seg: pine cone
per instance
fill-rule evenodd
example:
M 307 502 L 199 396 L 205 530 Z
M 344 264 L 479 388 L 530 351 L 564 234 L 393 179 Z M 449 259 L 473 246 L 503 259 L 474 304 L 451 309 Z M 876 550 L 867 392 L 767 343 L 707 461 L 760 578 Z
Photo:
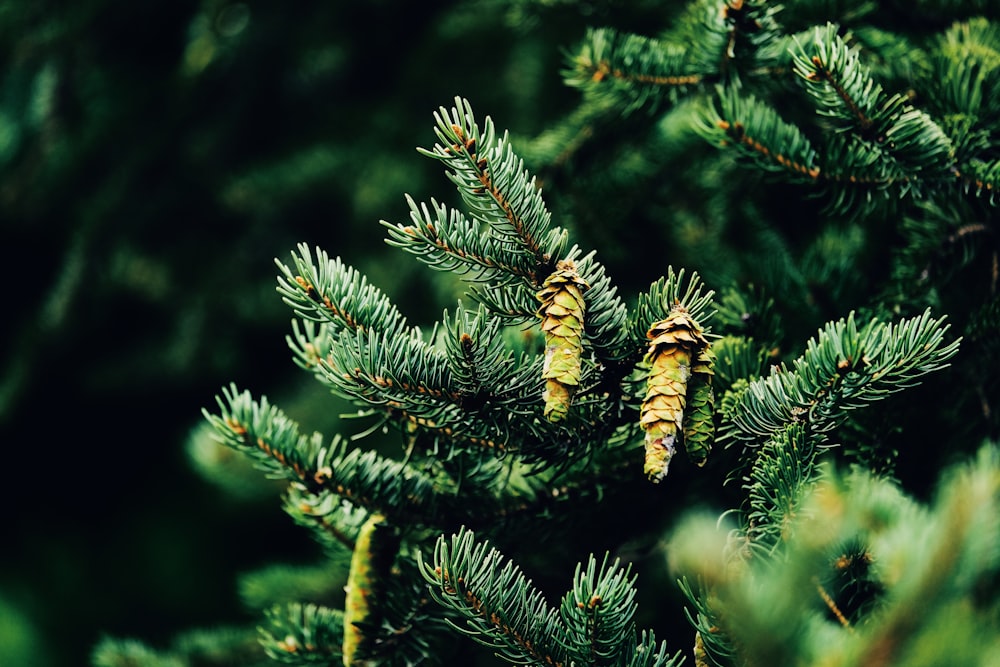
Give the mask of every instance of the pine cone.
M 712 383 L 714 356 L 710 347 L 705 347 L 699 354 L 692 368 L 692 374 L 688 388 L 688 409 L 684 425 L 684 445 L 690 459 L 698 466 L 703 466 L 711 449 L 714 438 L 714 423 L 713 419 L 715 398 Z
M 369 620 L 369 597 L 371 593 L 372 566 L 371 559 L 371 540 L 377 528 L 384 520 L 382 516 L 377 514 L 371 516 L 362 527 L 357 537 L 354 554 L 352 560 L 347 584 L 345 588 L 346 593 L 344 623 L 344 637 L 343 648 L 344 654 L 353 657 L 363 638 L 362 630 L 353 623 L 358 622 L 362 623 Z
M 546 348 L 543 369 L 543 377 L 546 381 L 546 387 L 543 394 L 545 418 L 557 423 L 566 417 L 581 376 L 581 361 L 585 306 L 583 293 L 589 286 L 577 273 L 575 263 L 571 260 L 563 260 L 557 263 L 556 270 L 548 276 L 537 296 L 541 304 L 537 315 L 542 319 L 541 328 L 545 337 Z
M 700 377 L 710 378 L 711 356 L 703 354 L 709 345 L 699 326 L 689 316 L 683 307 L 675 306 L 667 318 L 654 324 L 647 333 L 650 343 L 645 360 L 650 366 L 647 382 L 646 396 L 641 408 L 640 423 L 645 431 L 645 474 L 656 484 L 666 476 L 670 460 L 676 452 L 676 439 L 684 427 L 684 414 L 687 403 L 688 383 L 696 369 Z M 705 396 L 698 396 L 699 404 L 706 401 Z M 704 410 L 704 406 L 699 405 L 699 410 Z

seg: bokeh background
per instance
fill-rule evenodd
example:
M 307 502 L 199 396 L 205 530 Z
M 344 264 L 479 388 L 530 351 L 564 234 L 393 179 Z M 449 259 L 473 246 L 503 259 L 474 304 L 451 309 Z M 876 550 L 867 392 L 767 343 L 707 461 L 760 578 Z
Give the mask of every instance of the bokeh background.
M 369 1 L 362 2 L 179 0 L 140 2 L 3 0 L 0 7 L 0 216 L 4 297 L 0 345 L 0 407 L 5 535 L 0 555 L 0 665 L 83 665 L 101 636 L 138 637 L 156 646 L 187 627 L 251 620 L 241 607 L 234 575 L 276 560 L 308 561 L 316 549 L 279 509 L 278 490 L 261 483 L 253 493 L 233 494 L 200 475 L 193 457 L 202 410 L 229 381 L 270 397 L 309 429 L 326 427 L 338 412 L 293 365 L 284 341 L 291 315 L 275 293 L 275 257 L 286 258 L 299 241 L 320 246 L 366 273 L 416 323 L 433 321 L 454 299 L 453 286 L 384 245 L 380 220 L 400 221 L 408 215 L 403 195 L 449 200 L 454 191 L 437 165 L 413 150 L 433 143 L 432 112 L 460 94 L 517 136 L 532 137 L 578 102 L 578 94 L 562 84 L 563 51 L 579 42 L 587 25 L 608 23 L 635 30 L 662 12 L 651 3 L 569 3 Z M 599 238 L 617 278 L 624 278 L 630 261 L 606 229 Z

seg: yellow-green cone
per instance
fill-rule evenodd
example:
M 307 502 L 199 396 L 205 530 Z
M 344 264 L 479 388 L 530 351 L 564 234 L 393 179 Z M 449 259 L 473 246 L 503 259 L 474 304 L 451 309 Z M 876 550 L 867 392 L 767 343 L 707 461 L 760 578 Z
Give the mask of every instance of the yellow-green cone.
M 358 650 L 365 638 L 363 626 L 374 622 L 373 604 L 379 579 L 381 566 L 380 562 L 391 555 L 376 553 L 386 548 L 379 545 L 378 531 L 391 531 L 381 514 L 372 514 L 361 527 L 357 537 L 348 575 L 343 623 L 344 634 L 342 648 L 343 665 L 347 667 L 364 664 L 358 657 Z
M 644 472 L 651 481 L 658 483 L 666 476 L 670 460 L 675 454 L 678 435 L 684 432 L 685 410 L 688 404 L 688 385 L 693 373 L 697 372 L 700 380 L 711 376 L 711 355 L 703 352 L 708 349 L 708 342 L 697 323 L 691 319 L 684 308 L 678 306 L 663 320 L 654 324 L 647 333 L 650 343 L 645 360 L 649 365 L 646 395 L 641 407 L 640 424 L 645 432 L 645 455 Z M 704 410 L 705 396 L 699 393 L 697 397 L 699 410 Z M 703 441 L 699 446 L 704 449 Z
M 537 295 L 541 305 L 538 311 L 546 344 L 543 373 L 546 384 L 543 396 L 545 418 L 557 423 L 566 417 L 581 376 L 581 361 L 585 307 L 583 293 L 589 286 L 577 273 L 575 263 L 571 260 L 562 260 L 557 263 L 555 271 L 546 279 Z

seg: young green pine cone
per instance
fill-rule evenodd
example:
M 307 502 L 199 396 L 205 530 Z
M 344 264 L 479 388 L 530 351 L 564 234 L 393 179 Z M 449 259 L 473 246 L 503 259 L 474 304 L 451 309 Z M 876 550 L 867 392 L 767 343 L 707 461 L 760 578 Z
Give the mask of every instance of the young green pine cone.
M 542 319 L 541 328 L 545 337 L 546 350 L 543 365 L 543 375 L 546 385 L 543 395 L 545 417 L 555 423 L 566 417 L 574 394 L 580 381 L 585 305 L 583 293 L 589 286 L 577 273 L 575 263 L 571 260 L 562 260 L 557 263 L 555 271 L 548 276 L 537 296 L 541 304 L 537 315 Z
M 683 432 L 684 416 L 687 403 L 688 383 L 692 374 L 692 358 L 697 368 L 705 363 L 699 355 L 709 345 L 700 328 L 689 316 L 683 307 L 675 306 L 667 318 L 654 324 L 647 333 L 650 343 L 645 360 L 649 365 L 646 396 L 641 407 L 640 423 L 645 432 L 645 457 L 644 472 L 656 484 L 666 476 L 670 460 L 675 455 L 677 435 Z
M 395 529 L 386 523 L 385 517 L 379 514 L 372 514 L 362 526 L 356 539 L 347 581 L 343 628 L 342 656 L 345 667 L 367 664 L 359 655 L 366 640 L 370 643 L 372 639 L 366 637 L 366 628 L 379 627 L 378 598 L 383 594 L 383 578 L 387 575 L 398 549 L 399 538 Z
M 712 383 L 714 356 L 710 347 L 705 347 L 699 353 L 693 366 L 688 388 L 688 408 L 683 427 L 684 445 L 690 459 L 698 466 L 704 465 L 712 446 L 714 438 L 714 423 L 713 419 L 715 398 Z

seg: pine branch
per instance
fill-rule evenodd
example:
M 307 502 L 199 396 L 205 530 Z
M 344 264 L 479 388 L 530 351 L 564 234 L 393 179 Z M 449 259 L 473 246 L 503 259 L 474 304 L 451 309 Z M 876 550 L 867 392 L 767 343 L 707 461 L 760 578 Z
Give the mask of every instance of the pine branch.
M 203 409 L 203 414 L 215 430 L 221 443 L 248 454 L 270 477 L 282 478 L 312 486 L 316 486 L 314 460 L 322 446 L 322 436 L 315 433 L 311 439 L 299 433 L 298 425 L 264 397 L 258 402 L 254 400 L 248 391 L 239 392 L 233 384 L 223 390 L 222 397 L 215 397 L 221 414 L 214 415 Z
M 469 220 L 459 211 L 450 209 L 432 199 L 430 207 L 426 204 L 419 205 L 407 195 L 412 225 L 396 225 L 383 221 L 389 232 L 387 243 L 411 253 L 436 270 L 469 275 L 469 280 L 492 285 L 514 285 L 525 281 L 535 284 L 537 266 L 532 255 L 513 254 L 508 251 L 509 242 L 495 234 L 485 233 L 480 225 Z
M 816 484 L 815 473 L 816 458 L 823 442 L 823 437 L 808 433 L 803 424 L 788 424 L 785 430 L 774 434 L 759 450 L 743 486 L 747 490 L 746 534 L 747 546 L 756 554 L 770 555 L 778 546 L 782 538 L 788 534 L 790 521 L 796 516 L 799 501 L 804 495 L 809 485 Z
M 857 48 L 852 48 L 837 34 L 838 26 L 829 23 L 825 28 L 817 28 L 810 45 L 800 45 L 793 57 L 796 72 L 806 84 L 806 88 L 817 105 L 818 112 L 832 120 L 839 131 L 852 131 L 875 152 L 886 157 L 880 159 L 898 161 L 906 173 L 924 180 L 949 178 L 952 172 L 953 148 L 946 135 L 925 113 L 910 106 L 902 95 L 887 95 L 862 63 Z
M 689 317 L 697 323 L 707 335 L 711 330 L 708 324 L 715 313 L 712 309 L 714 290 L 707 290 L 698 273 L 692 273 L 689 279 L 685 280 L 686 269 L 675 271 L 672 266 L 668 266 L 666 275 L 653 283 L 648 291 L 639 295 L 635 308 L 629 320 L 629 329 L 633 346 L 637 353 L 644 354 L 648 345 L 647 334 L 650 326 L 669 317 L 676 307 L 682 307 Z
M 453 624 L 456 628 L 479 642 L 496 650 L 498 656 L 512 663 L 556 667 L 580 664 L 639 667 L 678 667 L 681 661 L 679 654 L 670 658 L 663 643 L 658 646 L 652 633 L 637 638 L 634 623 L 634 578 L 616 562 L 609 565 L 606 558 L 599 571 L 592 556 L 585 571 L 578 565 L 572 590 L 564 597 L 558 609 L 549 606 L 542 595 L 512 561 L 507 560 L 486 542 L 477 542 L 472 532 L 462 530 L 449 540 L 442 536 L 437 540 L 431 562 L 424 561 L 421 553 L 417 554 L 419 566 L 434 599 L 445 608 L 457 611 L 465 621 L 465 625 Z
M 583 43 L 570 61 L 569 67 L 563 74 L 567 85 L 581 89 L 588 97 L 598 100 L 610 98 L 627 114 L 643 106 L 653 110 L 665 101 L 676 103 L 679 94 L 704 83 L 706 76 L 713 73 L 690 62 L 690 51 L 656 40 L 636 35 L 622 34 L 612 29 L 588 29 Z
M 381 291 L 369 284 L 365 277 L 352 268 L 344 265 L 339 258 L 331 259 L 325 251 L 317 248 L 314 261 L 306 244 L 299 244 L 297 253 L 292 253 L 294 269 L 275 260 L 280 272 L 277 290 L 284 300 L 302 319 L 328 323 L 336 333 L 342 330 L 378 331 L 390 335 L 415 335 L 414 330 L 406 324 L 405 319 Z
M 730 88 L 718 88 L 718 108 L 714 105 L 707 108 L 701 120 L 694 126 L 694 130 L 711 143 L 724 147 L 732 146 L 738 153 L 766 171 L 781 173 L 793 182 L 813 184 L 821 175 L 818 155 L 809 141 L 799 128 L 782 120 L 776 111 L 750 94 Z
M 282 664 L 298 666 L 317 665 L 328 665 L 340 662 L 343 637 L 343 613 L 339 610 L 327 608 L 313 604 L 291 603 L 281 606 L 275 606 L 265 612 L 265 624 L 259 628 L 260 642 L 268 656 L 273 660 Z
M 958 340 L 946 343 L 944 318 L 932 319 L 928 310 L 922 316 L 902 320 L 896 324 L 884 324 L 874 320 L 859 330 L 851 313 L 847 319 L 829 324 L 807 343 L 807 351 L 788 368 L 775 368 L 767 377 L 756 380 L 742 390 L 730 415 L 731 419 L 723 437 L 751 442 L 770 437 L 792 423 L 807 423 L 811 432 L 821 433 L 834 427 L 846 418 L 844 411 L 861 407 L 916 383 L 921 376 L 945 367 L 958 348 Z
M 637 607 L 635 600 L 635 587 L 636 577 L 630 573 L 630 568 L 621 566 L 617 560 L 609 564 L 607 555 L 598 572 L 596 560 L 591 556 L 585 572 L 578 564 L 574 577 L 572 589 L 564 596 L 560 608 L 560 615 L 566 625 L 571 657 L 577 664 L 610 665 L 622 664 L 622 659 L 629 646 L 629 635 L 634 639 L 634 618 Z
M 474 533 L 461 531 L 449 541 L 442 537 L 436 543 L 432 561 L 426 563 L 418 552 L 418 560 L 422 574 L 429 584 L 432 597 L 444 607 L 456 610 L 465 618 L 466 624 L 455 628 L 481 643 L 496 650 L 497 655 L 513 663 L 565 667 L 569 666 L 565 647 L 569 645 L 556 609 L 549 606 L 542 595 L 521 572 L 519 568 L 485 542 L 476 543 Z
M 442 107 L 435 113 L 436 133 L 440 142 L 431 149 L 418 149 L 421 154 L 440 160 L 449 170 L 449 177 L 455 184 L 474 217 L 485 224 L 507 251 L 533 267 L 531 282 L 539 287 L 545 276 L 545 269 L 563 254 L 566 236 L 563 230 L 551 227 L 551 218 L 535 182 L 513 150 L 507 134 L 498 137 L 491 118 L 487 117 L 482 129 L 477 125 L 470 103 L 457 97 L 451 110 Z

